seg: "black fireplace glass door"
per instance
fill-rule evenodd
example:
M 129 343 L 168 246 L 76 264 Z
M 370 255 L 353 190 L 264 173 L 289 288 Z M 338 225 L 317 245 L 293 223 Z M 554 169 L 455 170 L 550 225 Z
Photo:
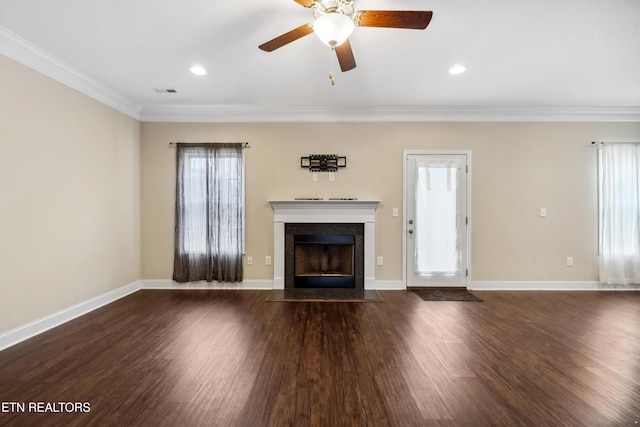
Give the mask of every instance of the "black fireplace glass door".
M 364 289 L 364 225 L 360 223 L 286 223 L 285 228 L 285 288 L 347 288 Z

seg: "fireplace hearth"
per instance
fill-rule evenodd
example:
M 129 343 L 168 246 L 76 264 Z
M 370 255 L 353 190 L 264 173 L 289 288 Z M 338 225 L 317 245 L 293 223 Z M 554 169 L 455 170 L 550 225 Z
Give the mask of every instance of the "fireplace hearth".
M 364 225 L 344 223 L 333 224 L 323 223 L 293 223 L 285 225 L 285 288 L 343 288 L 364 289 Z

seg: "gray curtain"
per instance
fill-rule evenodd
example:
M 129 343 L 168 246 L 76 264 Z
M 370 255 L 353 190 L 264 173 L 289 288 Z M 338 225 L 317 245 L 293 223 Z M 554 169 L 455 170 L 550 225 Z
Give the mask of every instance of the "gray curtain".
M 202 281 L 239 282 L 243 280 L 242 256 L 243 252 L 243 209 L 244 205 L 243 182 L 244 177 L 242 152 L 244 145 L 239 143 L 181 144 L 177 145 L 177 154 L 174 269 L 173 280 L 180 282 Z

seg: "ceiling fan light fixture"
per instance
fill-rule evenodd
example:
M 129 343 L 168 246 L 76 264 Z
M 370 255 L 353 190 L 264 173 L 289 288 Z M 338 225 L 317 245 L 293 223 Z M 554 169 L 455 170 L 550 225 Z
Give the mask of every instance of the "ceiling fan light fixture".
M 344 43 L 352 33 L 355 27 L 353 20 L 344 14 L 337 12 L 331 12 L 319 16 L 315 21 L 313 25 L 313 29 L 322 42 L 328 46 L 333 48 Z

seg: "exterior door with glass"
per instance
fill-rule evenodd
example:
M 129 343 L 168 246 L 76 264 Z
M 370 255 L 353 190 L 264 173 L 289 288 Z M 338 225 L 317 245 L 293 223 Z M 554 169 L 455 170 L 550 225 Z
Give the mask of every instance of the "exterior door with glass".
M 468 253 L 470 230 L 469 226 L 468 197 L 470 152 L 404 151 L 404 235 L 405 283 L 407 287 L 466 287 L 469 279 L 469 257 Z

